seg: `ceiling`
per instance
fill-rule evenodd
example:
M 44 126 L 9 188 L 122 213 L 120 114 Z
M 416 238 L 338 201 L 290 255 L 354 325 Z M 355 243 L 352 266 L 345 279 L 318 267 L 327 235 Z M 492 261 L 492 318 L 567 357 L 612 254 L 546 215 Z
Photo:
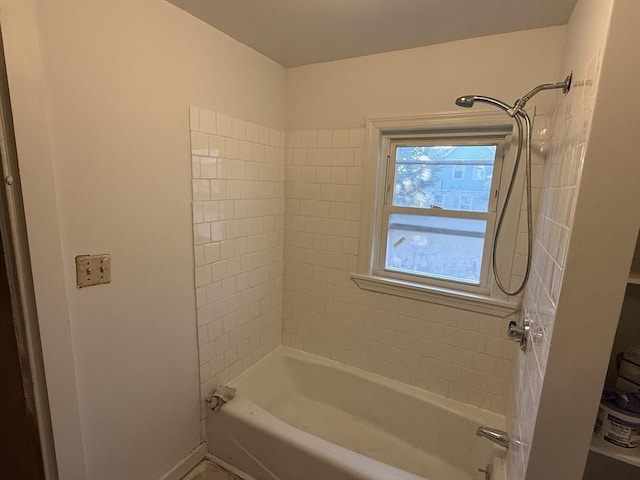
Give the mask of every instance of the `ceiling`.
M 291 67 L 477 37 L 542 27 L 566 24 L 577 0 L 168 0 L 173 4 L 286 67 Z

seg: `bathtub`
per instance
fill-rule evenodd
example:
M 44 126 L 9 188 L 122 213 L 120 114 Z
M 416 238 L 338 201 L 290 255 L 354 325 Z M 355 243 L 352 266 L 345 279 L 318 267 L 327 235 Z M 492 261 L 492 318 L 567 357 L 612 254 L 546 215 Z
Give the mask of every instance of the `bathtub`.
M 492 480 L 504 480 L 504 450 L 473 434 L 478 424 L 504 429 L 504 417 L 450 399 L 319 357 L 284 347 L 280 347 L 230 383 L 237 388 L 236 396 L 218 412 L 208 411 L 207 430 L 210 457 L 250 480 L 485 480 L 485 474 L 477 471 L 491 463 L 493 470 Z

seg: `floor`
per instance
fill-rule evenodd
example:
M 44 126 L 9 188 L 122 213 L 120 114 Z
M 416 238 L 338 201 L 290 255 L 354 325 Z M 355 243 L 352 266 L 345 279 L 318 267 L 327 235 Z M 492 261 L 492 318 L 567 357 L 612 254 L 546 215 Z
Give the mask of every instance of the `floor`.
M 188 474 L 181 479 L 183 480 L 241 480 L 241 478 L 225 470 L 221 467 L 208 460 L 204 460 L 191 470 Z

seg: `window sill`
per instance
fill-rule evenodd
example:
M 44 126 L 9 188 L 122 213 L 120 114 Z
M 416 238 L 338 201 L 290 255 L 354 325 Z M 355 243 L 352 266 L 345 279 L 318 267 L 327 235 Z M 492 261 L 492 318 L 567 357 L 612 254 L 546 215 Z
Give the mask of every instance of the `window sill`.
M 456 308 L 485 314 L 496 317 L 505 318 L 519 310 L 521 305 L 514 303 L 500 301 L 487 296 L 456 290 L 423 285 L 404 281 L 371 275 L 351 274 L 351 278 L 361 289 L 375 292 L 403 297 Z

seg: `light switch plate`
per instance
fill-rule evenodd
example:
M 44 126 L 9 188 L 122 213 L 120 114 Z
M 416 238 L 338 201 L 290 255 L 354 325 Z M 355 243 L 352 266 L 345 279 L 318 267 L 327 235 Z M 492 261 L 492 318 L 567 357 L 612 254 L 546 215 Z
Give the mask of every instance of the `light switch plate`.
M 77 287 L 81 288 L 101 284 L 111 283 L 111 269 L 110 254 L 100 254 L 98 255 L 80 255 L 75 257 L 76 265 L 76 275 Z

